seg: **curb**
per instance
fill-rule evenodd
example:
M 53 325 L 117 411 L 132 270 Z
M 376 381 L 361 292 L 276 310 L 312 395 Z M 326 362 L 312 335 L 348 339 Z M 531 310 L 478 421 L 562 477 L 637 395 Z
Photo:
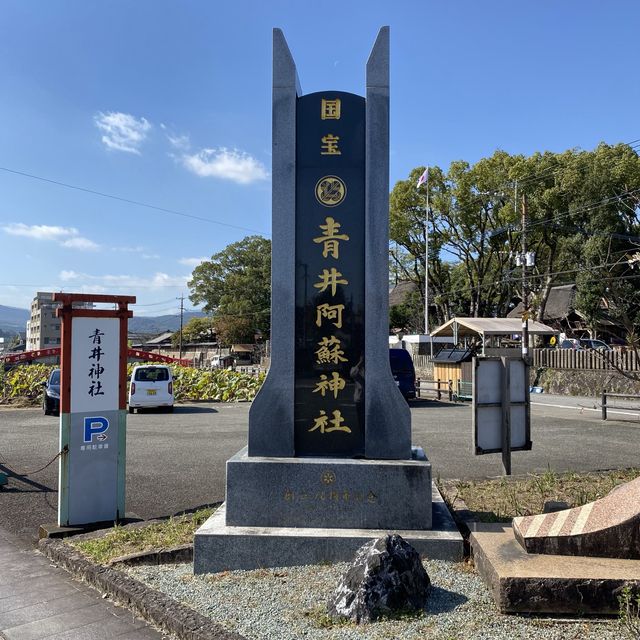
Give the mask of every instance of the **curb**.
M 243 636 L 227 630 L 190 608 L 157 591 L 113 568 L 94 564 L 60 540 L 52 539 L 41 539 L 38 546 L 41 552 L 52 561 L 118 603 L 122 604 L 147 621 L 167 632 L 176 635 L 182 640 L 248 640 Z

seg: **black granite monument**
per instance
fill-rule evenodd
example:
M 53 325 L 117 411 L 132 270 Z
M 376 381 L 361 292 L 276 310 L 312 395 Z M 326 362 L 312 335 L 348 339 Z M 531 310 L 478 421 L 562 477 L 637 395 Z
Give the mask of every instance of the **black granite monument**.
M 432 532 L 431 466 L 424 456 L 412 455 L 410 412 L 389 370 L 388 343 L 389 29 L 381 29 L 366 67 L 366 97 L 330 90 L 302 96 L 294 63 L 281 30 L 274 29 L 273 72 L 273 147 L 271 368 L 250 410 L 248 447 L 227 462 L 226 504 L 195 534 L 194 567 L 195 573 L 262 566 L 281 566 L 348 559 L 363 542 L 387 531 L 400 531 L 418 550 L 427 551 L 434 557 L 457 557 L 463 549 L 451 521 L 448 532 Z M 446 509 L 437 495 L 435 503 L 439 525 Z

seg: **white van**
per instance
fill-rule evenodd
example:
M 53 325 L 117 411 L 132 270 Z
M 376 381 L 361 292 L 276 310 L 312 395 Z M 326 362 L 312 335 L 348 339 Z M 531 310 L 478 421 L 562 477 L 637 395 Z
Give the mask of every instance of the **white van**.
M 174 400 L 172 371 L 168 366 L 145 365 L 135 366 L 132 374 L 129 392 L 128 408 L 129 413 L 133 413 L 134 409 L 147 408 L 162 408 L 169 412 L 173 411 Z

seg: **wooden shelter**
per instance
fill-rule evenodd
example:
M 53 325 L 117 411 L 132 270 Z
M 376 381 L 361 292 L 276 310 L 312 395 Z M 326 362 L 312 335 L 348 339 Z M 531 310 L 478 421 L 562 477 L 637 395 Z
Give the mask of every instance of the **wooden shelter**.
M 463 388 L 465 383 L 471 383 L 472 377 L 472 360 L 475 353 L 471 347 L 466 349 L 442 349 L 433 360 L 433 376 L 435 380 L 442 382 L 450 382 L 450 389 L 458 396 L 467 394 L 461 394 L 461 388 Z
M 452 336 L 456 345 L 463 344 L 467 346 L 477 345 L 477 350 L 480 355 L 489 355 L 487 348 L 498 349 L 504 340 L 513 339 L 514 336 L 520 336 L 522 329 L 522 320 L 514 318 L 480 318 L 458 317 L 450 320 L 433 331 L 431 336 Z M 528 323 L 529 336 L 551 336 L 556 334 L 556 330 L 549 326 L 530 319 Z M 492 350 L 491 355 L 501 355 Z

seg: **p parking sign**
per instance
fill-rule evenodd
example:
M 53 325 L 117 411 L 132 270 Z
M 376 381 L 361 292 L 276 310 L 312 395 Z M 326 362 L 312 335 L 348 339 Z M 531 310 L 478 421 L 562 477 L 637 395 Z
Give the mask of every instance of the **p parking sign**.
M 91 443 L 95 435 L 100 440 L 106 440 L 108 436 L 104 433 L 109 429 L 109 421 L 103 416 L 84 417 L 84 443 Z
M 61 526 L 120 520 L 125 514 L 126 394 L 127 320 L 133 313 L 127 309 L 128 302 L 135 302 L 135 296 L 122 297 L 75 294 L 54 294 L 54 300 L 62 302 L 62 306 L 57 312 L 62 320 L 60 446 L 65 453 L 60 457 L 58 521 Z M 116 303 L 114 310 L 94 309 L 92 302 Z M 80 309 L 73 304 L 79 302 L 86 303 Z

